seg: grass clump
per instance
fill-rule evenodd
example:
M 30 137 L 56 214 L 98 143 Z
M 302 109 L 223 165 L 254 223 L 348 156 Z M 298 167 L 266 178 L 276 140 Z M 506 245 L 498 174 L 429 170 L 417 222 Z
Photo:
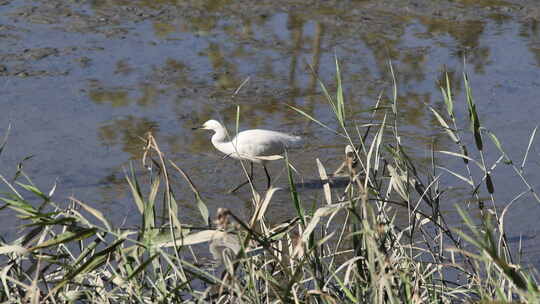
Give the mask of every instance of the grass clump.
M 444 115 L 432 107 L 433 115 L 456 146 L 455 151 L 432 151 L 432 166 L 426 171 L 409 156 L 404 149 L 399 127 L 399 103 L 395 79 L 388 108 L 382 98 L 377 99 L 370 123 L 359 125 L 348 119 L 337 58 L 336 97 L 321 83 L 321 87 L 336 117 L 337 131 L 296 108 L 299 113 L 345 138 L 344 163 L 339 169 L 347 187 L 337 188 L 331 179 L 338 179 L 338 171 L 331 175 L 319 160 L 315 160 L 322 183 L 322 200 L 313 211 L 306 208 L 301 194 L 296 190 L 294 170 L 285 157 L 291 193 L 291 203 L 298 214 L 284 223 L 270 225 L 265 216 L 278 188 L 271 188 L 265 193 L 252 192 L 253 212 L 249 219 L 241 219 L 230 210 L 220 209 L 212 219 L 203 198 L 187 173 L 165 157 L 151 134 L 147 134 L 143 165 L 148 169 L 144 181 L 130 169 L 125 176 L 140 217 L 138 228 L 130 229 L 113 225 L 100 211 L 74 198 L 66 205 L 52 201 L 53 191 L 43 192 L 22 172 L 11 182 L 2 177 L 9 191 L 0 195 L 3 207 L 13 210 L 25 223 L 22 237 L 1 242 L 0 300 L 16 303 L 280 303 L 538 303 L 540 296 L 534 275 L 516 263 L 515 251 L 509 244 L 504 225 L 507 207 L 500 212 L 496 207 L 495 187 L 492 177 L 498 164 L 510 165 L 527 187 L 515 199 L 528 195 L 540 202 L 524 175 L 526 155 L 521 166 L 517 166 L 504 151 L 496 136 L 483 128 L 479 120 L 468 78 L 464 75 L 470 129 L 459 129 L 455 114 L 455 103 L 449 78 L 440 87 L 447 108 Z M 443 211 L 442 195 L 445 191 L 441 181 L 443 174 L 469 186 L 471 198 L 480 203 L 473 209 L 480 216 L 473 218 L 464 207 L 458 209 L 462 219 L 461 229 L 454 229 Z M 178 218 L 178 206 L 172 185 L 174 176 L 180 175 L 189 186 L 201 216 L 200 226 L 187 225 Z M 435 153 L 461 159 L 467 175 L 436 165 Z M 486 133 L 500 157 L 492 164 L 487 163 Z M 394 218 L 397 211 L 408 214 L 408 223 L 398 224 Z M 204 255 L 213 257 L 214 263 L 205 263 Z M 465 140 L 471 136 L 475 143 L 469 146 Z M 164 218 L 156 214 L 158 209 L 164 211 Z M 534 139 L 533 131 L 527 152 Z M 485 187 L 487 199 L 481 193 Z

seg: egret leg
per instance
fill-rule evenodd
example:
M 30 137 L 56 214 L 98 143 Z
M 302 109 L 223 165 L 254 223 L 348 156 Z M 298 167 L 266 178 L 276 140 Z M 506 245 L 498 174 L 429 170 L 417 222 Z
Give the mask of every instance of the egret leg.
M 263 166 L 267 179 L 267 189 L 269 189 L 271 184 L 271 179 L 267 169 L 264 163 L 263 162 Z
M 234 188 L 230 190 L 229 189 L 229 193 L 233 193 L 245 185 L 253 181 L 253 164 L 254 163 L 250 162 L 250 172 L 248 176 L 248 180 L 240 184 Z

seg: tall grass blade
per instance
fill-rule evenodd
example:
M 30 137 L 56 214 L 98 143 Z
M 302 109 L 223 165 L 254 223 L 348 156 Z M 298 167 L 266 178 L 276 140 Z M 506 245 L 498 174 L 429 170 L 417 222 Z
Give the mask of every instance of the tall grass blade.
M 332 204 L 331 191 L 329 180 L 326 170 L 323 165 L 317 157 L 316 161 L 320 177 L 323 184 L 323 190 L 326 202 L 328 205 Z
M 452 129 L 449 126 L 439 113 L 434 109 L 431 106 L 430 109 L 433 113 L 445 131 L 454 142 L 455 143 L 459 143 L 459 140 Z
M 96 209 L 89 206 L 71 196 L 70 200 L 76 203 L 103 223 L 107 231 L 112 231 L 112 227 L 109 222 L 105 217 L 102 212 Z
M 538 126 L 536 126 L 533 131 L 529 139 L 529 140 L 525 155 L 524 156 L 520 169 L 523 170 L 523 169 L 525 166 L 525 165 L 529 152 L 534 141 L 535 136 L 538 128 Z
M 496 135 L 491 132 L 488 133 L 491 140 L 496 147 L 501 153 L 504 157 L 505 159 L 505 163 L 510 164 L 512 163 L 511 159 L 508 156 L 503 148 L 501 143 L 497 137 L 496 136 Z
M 345 128 L 346 117 L 345 116 L 344 95 L 343 91 L 339 61 L 336 54 L 335 54 L 336 76 L 337 91 L 336 94 L 336 103 L 335 109 L 336 109 L 335 113 L 341 128 Z
M 334 134 L 344 138 L 348 138 L 346 136 L 331 128 L 321 122 L 313 117 L 302 110 L 290 105 L 287 105 L 287 106 L 296 111 L 307 118 L 321 126 Z
M 334 214 L 350 205 L 350 203 L 340 203 L 318 208 L 313 215 L 309 223 L 306 227 L 303 233 L 302 240 L 306 243 L 311 235 L 311 234 L 323 217 Z
M 24 215 L 29 216 L 34 216 L 38 214 L 38 211 L 31 205 L 23 199 L 22 199 L 18 197 L 13 197 L 13 199 L 6 198 L 4 197 L 0 197 L 0 200 L 6 203 L 10 209 L 12 209 Z
M 93 255 L 84 263 L 80 266 L 67 274 L 54 288 L 55 291 L 59 289 L 70 282 L 74 278 L 79 275 L 82 275 L 91 272 L 105 263 L 106 263 L 110 256 L 126 239 L 119 239 L 109 246 Z
M 446 151 L 438 150 L 440 151 L 435 151 L 439 153 L 440 153 L 454 156 L 462 159 L 467 161 L 467 163 L 470 161 L 476 165 L 480 170 L 484 171 L 486 170 L 484 166 L 481 163 L 465 154 L 462 154 L 450 151 Z
M 226 232 L 215 230 L 203 230 L 181 237 L 177 240 L 170 241 L 166 242 L 154 243 L 158 247 L 172 247 L 177 245 L 182 246 L 186 246 L 191 245 L 208 242 L 215 238 L 222 237 Z
M 132 164 L 130 164 L 130 174 L 129 176 L 126 172 L 125 176 L 131 191 L 132 196 L 140 214 L 143 214 L 145 208 L 143 198 L 137 178 L 135 176 L 134 170 Z
M 393 67 L 392 61 L 389 61 L 389 66 L 392 78 L 392 83 L 393 85 L 392 90 L 393 88 L 392 93 L 393 98 L 392 101 L 392 108 L 393 114 L 397 116 L 397 82 L 395 74 Z
M 140 273 L 143 273 L 146 267 L 150 265 L 154 259 L 160 256 L 160 253 L 156 253 L 142 263 L 135 269 L 130 273 L 126 279 L 126 281 L 130 281 L 136 276 Z
M 276 191 L 281 190 L 280 188 L 275 187 L 271 187 L 266 193 L 263 200 L 262 201 L 259 205 L 250 223 L 253 227 L 254 224 L 262 219 L 266 213 L 267 210 L 273 196 Z
M 41 191 L 36 187 L 32 185 L 26 184 L 24 184 L 20 182 L 16 182 L 16 184 L 20 186 L 24 189 L 28 191 L 33 193 L 46 201 L 47 201 L 50 199 L 46 194 Z
M 438 166 L 436 167 L 439 168 L 451 174 L 461 180 L 465 182 L 471 186 L 474 186 L 474 182 L 470 179 L 463 176 L 459 174 L 444 167 Z
M 49 240 L 42 242 L 28 250 L 32 251 L 36 250 L 54 246 L 61 244 L 65 244 L 72 241 L 81 240 L 88 238 L 95 235 L 97 231 L 97 228 L 83 228 L 78 231 L 70 231 L 60 234 Z
M 9 136 L 11 129 L 12 126 L 10 122 L 8 125 L 8 127 L 4 135 L 4 137 L 1 143 L 0 144 L 0 155 L 1 155 L 3 151 L 6 146 Z
M 285 162 L 287 169 L 288 178 L 290 189 L 291 197 L 293 204 L 302 223 L 302 225 L 305 225 L 306 221 L 305 220 L 305 213 L 303 208 L 300 203 L 300 201 L 294 180 L 292 172 L 292 167 L 289 161 L 287 153 L 285 153 Z
M 446 88 L 444 88 L 441 84 L 441 87 L 440 87 L 443 97 L 447 110 L 448 115 L 451 117 L 455 116 L 454 115 L 453 106 L 454 106 L 453 97 L 451 90 L 451 86 L 450 79 L 449 75 L 447 71 L 445 71 L 445 78 Z
M 468 76 L 464 72 L 464 81 L 466 93 L 466 97 L 468 108 L 470 122 L 474 137 L 476 146 L 479 151 L 483 151 L 483 144 L 481 135 L 480 131 L 480 127 L 481 127 L 476 108 L 472 94 L 472 90 L 469 84 Z
M 182 175 L 187 182 L 195 196 L 197 207 L 205 224 L 208 226 L 210 225 L 210 218 L 208 209 L 201 196 L 199 191 L 196 186 L 191 179 L 183 169 L 182 169 L 173 162 L 169 161 L 172 166 Z

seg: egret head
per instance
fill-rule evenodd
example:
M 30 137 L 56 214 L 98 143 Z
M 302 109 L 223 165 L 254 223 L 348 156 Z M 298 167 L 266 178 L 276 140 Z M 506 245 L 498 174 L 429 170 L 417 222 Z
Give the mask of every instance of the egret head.
M 194 129 L 198 129 L 213 130 L 215 131 L 222 128 L 224 127 L 218 121 L 214 120 L 208 120 L 201 126 L 197 128 L 192 128 Z

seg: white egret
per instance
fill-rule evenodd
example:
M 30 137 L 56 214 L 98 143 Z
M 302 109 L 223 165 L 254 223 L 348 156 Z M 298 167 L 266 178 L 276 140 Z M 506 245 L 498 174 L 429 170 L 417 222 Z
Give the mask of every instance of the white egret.
M 192 129 L 204 129 L 214 131 L 211 141 L 215 148 L 230 157 L 249 161 L 250 165 L 250 170 L 249 179 L 229 191 L 234 192 L 243 186 L 249 183 L 253 178 L 253 163 L 257 163 L 263 166 L 267 179 L 267 187 L 269 188 L 271 183 L 271 179 L 266 166 L 267 161 L 281 158 L 280 156 L 287 149 L 292 147 L 301 142 L 301 137 L 275 131 L 259 129 L 246 130 L 238 133 L 231 141 L 228 141 L 226 129 L 221 123 L 215 120 L 208 120 L 200 127 Z

